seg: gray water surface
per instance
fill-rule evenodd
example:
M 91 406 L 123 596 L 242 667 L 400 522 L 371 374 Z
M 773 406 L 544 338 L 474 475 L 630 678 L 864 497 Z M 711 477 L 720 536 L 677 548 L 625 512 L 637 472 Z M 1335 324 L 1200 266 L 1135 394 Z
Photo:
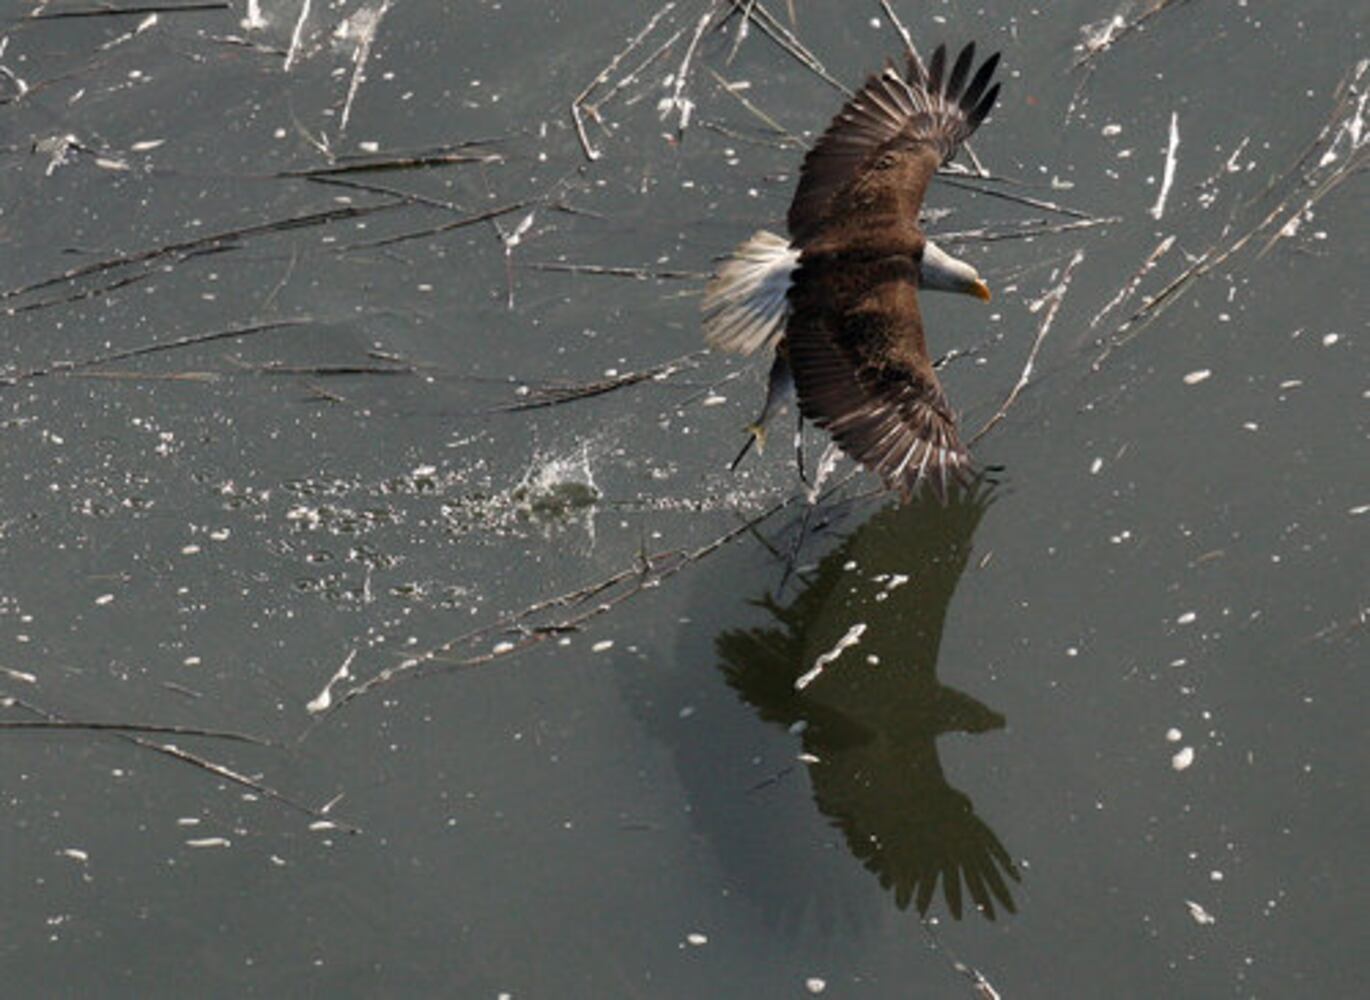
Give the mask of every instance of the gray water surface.
M 973 451 L 997 481 L 948 506 L 876 496 L 862 473 L 808 505 L 783 428 L 765 453 L 727 471 L 761 396 L 765 364 L 701 352 L 697 298 L 715 259 L 760 227 L 780 229 L 803 152 L 855 86 L 903 43 L 876 4 L 758 4 L 832 79 L 717 4 L 236 1 L 200 9 L 64 17 L 91 4 L 22 2 L 5 8 L 0 36 L 0 629 L 1 971 L 7 995 L 704 996 L 1352 996 L 1370 979 L 1365 934 L 1367 523 L 1367 11 L 1343 3 L 895 4 L 920 50 L 971 39 L 1004 53 L 1004 95 L 973 149 L 996 179 L 934 184 L 927 227 L 982 270 L 996 299 L 923 302 L 933 351 L 966 350 L 942 374 L 968 436 L 1027 384 Z M 589 94 L 582 142 L 570 104 L 641 34 Z M 187 728 L 178 732 L 56 727 L 63 722 Z

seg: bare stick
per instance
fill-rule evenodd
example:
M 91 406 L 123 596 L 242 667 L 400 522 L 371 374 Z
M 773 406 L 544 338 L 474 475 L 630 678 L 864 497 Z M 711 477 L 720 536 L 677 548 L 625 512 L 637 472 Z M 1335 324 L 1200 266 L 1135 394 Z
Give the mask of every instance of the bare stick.
M 627 46 L 612 58 L 610 62 L 571 102 L 570 111 L 578 138 L 588 160 L 595 161 L 602 155 L 590 142 L 585 130 L 581 107 L 586 103 L 591 93 L 607 79 L 627 56 L 639 46 L 642 42 L 656 27 L 660 20 L 676 6 L 675 2 L 668 2 L 651 17 L 644 28 L 630 40 Z
M 284 65 L 284 71 L 289 72 L 293 67 L 302 41 L 305 25 L 311 9 L 311 0 L 302 0 L 298 17 L 292 32 L 290 45 Z
M 652 279 L 667 280 L 702 280 L 708 278 L 709 274 L 702 272 L 683 270 L 666 270 L 632 266 L 613 266 L 556 262 L 528 262 L 519 266 L 534 270 L 620 277 L 630 277 L 642 280 Z
M 626 373 L 610 378 L 578 385 L 548 385 L 535 390 L 532 398 L 495 408 L 490 412 L 516 412 L 559 405 L 606 394 L 613 391 L 650 380 L 663 381 L 680 372 L 696 367 L 699 358 L 707 354 L 708 350 L 700 350 L 646 369 Z
M 1031 207 L 1054 212 L 1078 219 L 1094 219 L 1089 213 L 1033 197 L 971 184 L 956 180 L 954 176 L 939 175 L 946 185 Z
M 535 603 L 516 613 L 504 615 L 491 624 L 468 631 L 426 651 L 407 658 L 342 693 L 318 718 L 322 719 L 350 701 L 396 681 L 432 673 L 473 668 L 527 650 L 550 638 L 581 630 L 593 620 L 604 615 L 747 534 L 797 501 L 796 494 L 777 503 L 693 550 L 669 550 L 652 554 L 641 553 L 635 564 L 581 588 Z M 457 651 L 502 634 L 512 636 L 483 652 L 462 656 Z M 534 625 L 531 621 L 551 612 L 553 617 Z
M 1152 251 L 1130 280 L 1123 285 L 1115 295 L 1091 320 L 1089 325 L 1093 329 L 1110 312 L 1133 295 L 1144 278 L 1175 243 L 1176 238 L 1173 234 L 1163 239 Z
M 744 0 L 730 0 L 735 8 L 741 7 L 746 4 L 748 16 L 780 47 L 813 73 L 847 97 L 852 96 L 852 91 L 828 72 L 814 55 L 782 24 L 768 11 L 760 1 L 749 4 Z
M 714 14 L 717 4 L 720 0 L 716 0 L 706 8 L 698 21 L 679 68 L 675 76 L 673 91 L 666 113 L 673 109 L 678 111 L 677 140 L 681 139 L 688 126 L 695 102 L 684 97 L 684 92 L 688 79 L 693 58 L 699 42 Z
M 1042 235 L 1051 235 L 1087 229 L 1122 221 L 1121 217 L 1090 218 L 1061 223 L 1051 223 L 1045 219 L 1020 220 L 1000 227 L 983 227 L 975 229 L 931 233 L 929 238 L 934 238 L 938 243 L 959 244 L 975 242 L 990 243 L 1009 240 L 1033 238 Z
M 728 81 L 710 67 L 705 67 L 726 93 L 733 97 L 768 127 L 798 147 L 804 149 L 808 147 L 808 143 L 787 129 L 775 119 L 748 99 Z
M 149 263 L 165 257 L 174 257 L 223 248 L 225 244 L 255 236 L 327 224 L 332 222 L 358 218 L 399 207 L 404 202 L 394 201 L 382 204 L 366 206 L 343 206 L 218 232 L 188 240 L 139 251 L 114 255 L 92 263 L 72 268 L 52 277 L 0 292 L 0 301 L 6 300 L 124 266 Z
M 344 253 L 364 249 L 371 249 L 388 246 L 416 239 L 426 238 L 484 222 L 525 208 L 535 203 L 537 199 L 525 199 L 439 225 L 372 240 L 334 247 L 332 251 Z
M 11 720 L 0 721 L 0 730 L 58 730 L 191 736 L 247 743 L 260 746 L 277 746 L 281 745 L 251 735 L 230 731 L 217 730 L 188 726 L 109 722 L 97 722 L 61 719 Z
M 348 833 L 360 833 L 360 828 L 329 818 L 327 814 L 329 807 L 315 808 L 302 803 L 257 780 L 216 762 L 182 749 L 171 743 L 160 743 L 127 731 L 114 731 L 110 734 L 116 738 L 187 764 L 243 787 L 314 819 L 317 823 L 324 823 Z M 17 698 L 10 698 L 11 703 L 48 722 L 60 724 L 68 722 L 60 714 Z
M 266 322 L 177 338 L 167 342 L 142 346 L 76 361 L 51 363 L 47 366 L 35 368 L 0 378 L 0 384 L 13 384 L 30 379 L 74 371 L 96 365 L 214 342 L 220 340 L 248 336 L 271 331 L 307 325 L 311 320 L 304 318 L 295 318 Z
M 148 3 L 125 7 L 105 6 L 54 11 L 41 11 L 30 14 L 28 20 L 49 20 L 162 13 L 172 13 L 231 9 L 231 4 L 225 0 L 190 0 L 183 3 Z
M 1075 268 L 1085 257 L 1083 250 L 1077 250 L 1065 268 L 1059 283 L 1034 305 L 1039 309 L 1045 306 L 1045 311 L 1026 361 L 1017 381 L 997 411 L 970 439 L 967 446 L 973 446 L 1006 417 L 1008 411 L 1031 379 L 1039 351 L 1051 327 L 1066 293 Z

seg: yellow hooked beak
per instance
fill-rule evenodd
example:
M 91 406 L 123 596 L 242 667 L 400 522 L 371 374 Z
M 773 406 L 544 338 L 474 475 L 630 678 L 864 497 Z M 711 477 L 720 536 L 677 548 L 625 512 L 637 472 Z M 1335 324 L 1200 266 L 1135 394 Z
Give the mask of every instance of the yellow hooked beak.
M 976 280 L 969 290 L 969 293 L 980 300 L 987 302 L 992 298 L 991 291 L 987 284 L 982 280 Z

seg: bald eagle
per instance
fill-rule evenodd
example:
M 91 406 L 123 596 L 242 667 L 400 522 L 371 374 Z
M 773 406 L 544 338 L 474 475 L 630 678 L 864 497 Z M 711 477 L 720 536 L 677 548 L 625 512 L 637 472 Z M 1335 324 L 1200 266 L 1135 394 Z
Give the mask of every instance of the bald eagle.
M 972 478 L 970 462 L 926 346 L 918 299 L 918 289 L 958 292 L 989 300 L 989 289 L 974 268 L 928 241 L 917 224 L 924 195 L 938 168 L 948 162 L 994 106 L 1000 85 L 990 85 L 1000 55 L 991 55 L 971 77 L 976 46 L 964 47 L 948 71 L 946 46 L 939 46 L 926 70 L 911 55 L 903 75 L 890 63 L 849 100 L 805 158 L 788 217 L 789 240 L 763 230 L 751 236 L 721 265 L 706 289 L 702 304 L 704 336 L 712 347 L 746 355 L 767 347 L 776 350 L 765 405 L 749 430 L 757 444 L 764 442 L 764 426 L 793 387 L 801 415 L 827 431 L 843 452 L 875 473 L 906 501 L 927 481 L 944 501 L 950 481 L 966 485 Z

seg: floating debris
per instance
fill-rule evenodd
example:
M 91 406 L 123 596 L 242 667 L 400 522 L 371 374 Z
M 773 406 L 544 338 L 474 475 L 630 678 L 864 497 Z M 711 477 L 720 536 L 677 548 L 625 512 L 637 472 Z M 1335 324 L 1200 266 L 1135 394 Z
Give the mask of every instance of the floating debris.
M 796 678 L 794 685 L 795 690 L 802 690 L 819 677 L 827 665 L 835 661 L 847 649 L 859 642 L 867 627 L 866 623 L 857 623 L 851 627 L 833 648 L 817 657 L 814 664 L 813 668 Z
M 1216 918 L 1209 913 L 1203 906 L 1196 902 L 1186 900 L 1186 906 L 1191 916 L 1196 923 L 1202 926 L 1208 926 L 1216 923 Z

